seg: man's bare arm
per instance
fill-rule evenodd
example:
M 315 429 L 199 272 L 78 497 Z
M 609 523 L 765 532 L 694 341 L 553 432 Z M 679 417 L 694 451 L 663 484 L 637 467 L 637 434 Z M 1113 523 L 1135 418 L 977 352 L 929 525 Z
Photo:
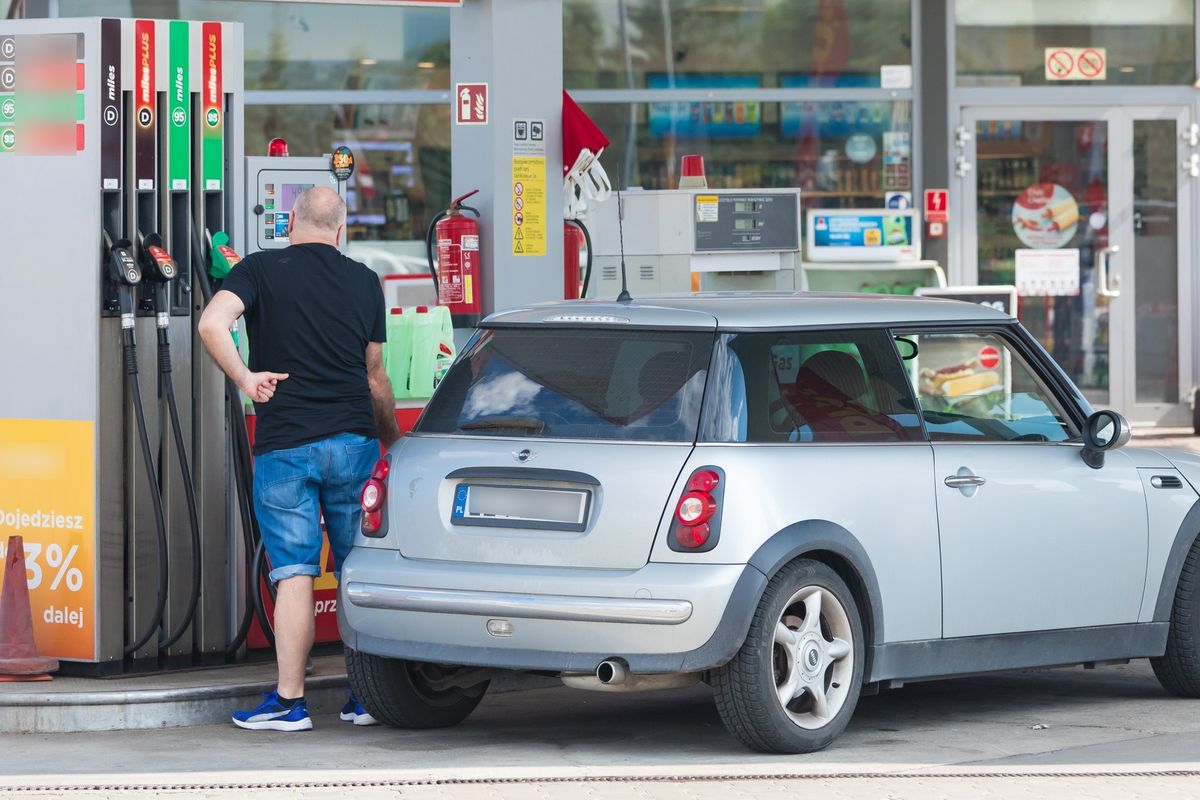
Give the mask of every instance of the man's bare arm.
M 235 383 L 245 393 L 255 402 L 265 403 L 273 396 L 278 382 L 288 378 L 287 374 L 267 372 L 252 373 L 244 364 L 230 335 L 230 330 L 237 319 L 245 310 L 242 300 L 234 293 L 222 290 L 216 293 L 205 309 L 198 324 L 198 329 L 206 348 L 217 364 Z
M 385 449 L 389 449 L 401 436 L 395 414 L 395 402 L 392 385 L 382 363 L 382 347 L 380 343 L 369 342 L 366 351 L 366 362 L 374 415 L 379 437 Z

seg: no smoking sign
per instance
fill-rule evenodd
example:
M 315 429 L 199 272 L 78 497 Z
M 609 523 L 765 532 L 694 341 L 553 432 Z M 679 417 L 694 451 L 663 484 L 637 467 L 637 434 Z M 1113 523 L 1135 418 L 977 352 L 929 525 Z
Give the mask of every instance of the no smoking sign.
M 1106 47 L 1047 47 L 1044 52 L 1045 80 L 1050 81 L 1102 81 L 1107 79 L 1107 62 Z

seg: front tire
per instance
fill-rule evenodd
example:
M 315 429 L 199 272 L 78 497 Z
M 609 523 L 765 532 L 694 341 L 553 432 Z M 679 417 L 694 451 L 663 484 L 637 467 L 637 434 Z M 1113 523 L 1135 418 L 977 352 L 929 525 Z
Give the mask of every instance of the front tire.
M 1150 659 L 1156 677 L 1167 691 L 1177 696 L 1191 698 L 1200 698 L 1200 606 L 1200 538 L 1193 545 L 1183 565 L 1172 607 L 1166 651 L 1162 657 Z
M 803 558 L 787 565 L 774 576 L 763 593 L 744 644 L 732 660 L 713 674 L 713 688 L 719 714 L 728 730 L 747 747 L 764 753 L 789 754 L 808 753 L 824 749 L 844 730 L 854 712 L 861 690 L 864 667 L 864 646 L 861 620 L 851 592 L 843 580 L 827 564 Z
M 456 668 L 383 657 L 360 652 L 347 647 L 345 653 L 348 678 L 355 695 L 373 717 L 389 726 L 408 729 L 428 729 L 454 726 L 466 719 L 475 709 L 486 692 L 488 681 L 466 688 L 441 685 L 454 675 Z

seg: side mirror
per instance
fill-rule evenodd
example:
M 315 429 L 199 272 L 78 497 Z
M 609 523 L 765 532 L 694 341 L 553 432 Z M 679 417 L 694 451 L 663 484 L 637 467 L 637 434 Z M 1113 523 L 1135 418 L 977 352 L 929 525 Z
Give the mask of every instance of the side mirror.
M 1085 423 L 1082 434 L 1084 448 L 1081 455 L 1085 463 L 1093 469 L 1100 469 L 1104 464 L 1106 452 L 1123 446 L 1131 439 L 1132 431 L 1128 421 L 1118 413 L 1111 410 L 1101 410 L 1091 415 Z
M 915 339 L 901 336 L 894 337 L 897 349 L 903 361 L 908 361 L 917 357 L 919 350 L 918 345 Z

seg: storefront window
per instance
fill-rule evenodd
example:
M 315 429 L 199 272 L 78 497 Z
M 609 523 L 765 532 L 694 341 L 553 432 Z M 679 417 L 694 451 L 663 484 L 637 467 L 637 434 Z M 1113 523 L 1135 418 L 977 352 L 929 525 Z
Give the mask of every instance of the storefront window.
M 754 188 L 801 187 L 804 207 L 854 208 L 883 206 L 888 192 L 911 192 L 911 102 L 803 102 L 763 103 L 753 102 L 586 104 L 584 109 L 613 142 L 600 159 L 611 178 L 626 186 L 659 189 L 677 188 L 681 155 L 703 154 L 709 186 L 716 188 Z
M 750 85 L 769 87 L 785 85 L 781 76 L 790 75 L 794 86 L 881 87 L 881 67 L 911 64 L 911 0 L 741 0 L 737 3 L 702 0 L 564 0 L 564 83 L 567 89 L 618 88 L 644 88 L 665 85 L 685 86 L 695 76 L 736 71 L 758 81 Z
M 219 20 L 244 23 L 246 90 L 291 90 L 314 89 L 353 90 L 399 90 L 444 89 L 449 88 L 450 22 L 448 10 L 320 4 L 302 2 L 272 3 L 236 0 L 58 0 L 59 16 L 106 16 Z
M 423 272 L 426 268 L 424 236 L 431 217 L 450 203 L 449 106 L 435 105 L 250 106 L 246 108 L 246 154 L 265 155 L 268 140 L 284 133 L 292 156 L 321 155 L 344 143 L 351 148 L 356 156 L 356 170 L 348 185 L 348 234 L 352 254 L 382 274 Z
M 976 184 L 977 200 L 978 281 L 988 285 L 1017 285 L 1020 291 L 1019 318 L 1094 403 L 1109 403 L 1110 331 L 1109 298 L 1097 291 L 1096 253 L 1109 244 L 1108 123 L 1091 121 L 982 120 L 976 124 L 977 158 Z
M 957 82 L 961 86 L 1117 85 L 1190 85 L 1195 77 L 1194 52 L 1194 3 L 1190 0 L 1040 0 L 1035 3 L 1006 3 L 993 0 L 959 0 L 955 2 Z

